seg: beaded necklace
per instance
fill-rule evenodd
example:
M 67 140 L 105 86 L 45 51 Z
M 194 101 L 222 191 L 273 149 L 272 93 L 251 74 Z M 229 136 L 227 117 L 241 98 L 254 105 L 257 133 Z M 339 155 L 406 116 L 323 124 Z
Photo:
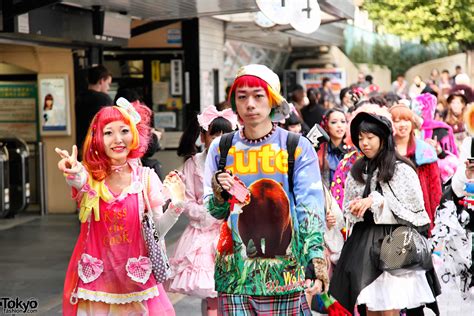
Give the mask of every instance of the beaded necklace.
M 276 129 L 277 124 L 271 124 L 273 125 L 271 131 L 265 135 L 259 138 L 255 139 L 248 139 L 245 135 L 244 131 L 245 127 L 243 128 L 242 129 L 240 133 L 243 140 L 251 144 L 256 144 L 262 142 L 266 140 L 270 137 L 272 136 Z

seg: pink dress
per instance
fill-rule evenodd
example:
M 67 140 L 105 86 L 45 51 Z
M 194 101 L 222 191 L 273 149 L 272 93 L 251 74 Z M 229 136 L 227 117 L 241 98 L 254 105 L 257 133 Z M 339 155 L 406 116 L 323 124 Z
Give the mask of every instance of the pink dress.
M 184 231 L 178 243 L 173 258 L 170 259 L 170 264 L 172 268 L 172 276 L 169 283 L 169 291 L 195 296 L 202 298 L 213 297 L 217 297 L 214 282 L 214 272 L 215 256 L 219 234 L 221 221 L 216 220 L 208 213 L 207 209 L 203 204 L 203 173 L 206 156 L 206 152 L 197 154 L 185 162 L 183 172 L 185 177 L 186 193 L 186 203 L 184 212 L 189 219 L 189 224 Z
M 73 286 L 78 299 L 77 305 L 72 307 L 63 304 L 63 314 L 71 315 L 175 315 L 173 307 L 166 294 L 162 285 L 157 283 L 152 272 L 146 246 L 142 235 L 141 222 L 141 215 L 144 209 L 143 196 L 142 167 L 130 164 L 133 170 L 131 184 L 118 195 L 112 194 L 113 198 L 109 202 L 99 199 L 100 220 L 96 221 L 93 216 L 86 222 L 81 225 L 81 232 L 69 265 L 65 285 L 65 290 Z M 149 196 L 160 196 L 160 185 L 157 175 L 151 172 L 149 184 L 150 188 Z M 152 204 L 152 208 L 163 202 L 154 197 Z M 111 192 L 105 184 L 105 190 Z

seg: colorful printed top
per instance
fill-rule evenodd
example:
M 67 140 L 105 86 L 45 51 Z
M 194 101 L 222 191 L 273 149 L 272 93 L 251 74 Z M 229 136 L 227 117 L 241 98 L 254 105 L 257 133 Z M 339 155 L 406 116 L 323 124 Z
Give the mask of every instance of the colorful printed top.
M 345 183 L 347 176 L 356 160 L 363 156 L 362 152 L 355 150 L 346 154 L 342 160 L 339 163 L 334 174 L 330 189 L 332 195 L 336 200 L 340 208 L 341 208 L 342 210 L 343 206 Z
M 215 274 L 216 290 L 222 293 L 273 296 L 287 294 L 304 290 L 304 268 L 312 258 L 323 258 L 323 235 L 325 227 L 324 199 L 317 157 L 308 140 L 301 136 L 295 154 L 294 179 L 294 196 L 289 192 L 288 177 L 288 154 L 286 147 L 288 132 L 278 127 L 268 137 L 257 143 L 252 143 L 244 137 L 242 131 L 235 134 L 227 158 L 226 168 L 241 179 L 249 189 L 251 194 L 250 203 L 240 208 L 235 206 L 231 212 L 229 202 L 220 205 L 214 201 L 211 180 L 218 168 L 219 154 L 219 138 L 211 144 L 206 162 L 204 185 L 205 202 L 211 214 L 216 218 L 225 220 L 222 226 L 216 260 Z

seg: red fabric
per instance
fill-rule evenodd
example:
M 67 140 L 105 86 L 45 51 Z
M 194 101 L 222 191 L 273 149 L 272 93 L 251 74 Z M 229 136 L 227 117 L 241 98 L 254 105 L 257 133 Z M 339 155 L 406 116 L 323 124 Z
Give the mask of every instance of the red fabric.
M 333 304 L 328 307 L 328 315 L 331 316 L 351 316 L 352 314 L 341 305 L 340 304 L 337 300 Z
M 441 186 L 440 173 L 437 162 L 433 162 L 433 163 L 422 165 L 417 168 L 419 178 L 423 194 L 425 208 L 429 216 L 431 222 L 430 225 L 430 232 L 434 225 L 434 220 L 436 209 L 439 205 L 442 193 Z
M 233 252 L 233 248 L 232 233 L 226 221 L 224 221 L 221 226 L 217 248 L 217 249 L 220 254 L 232 254 Z

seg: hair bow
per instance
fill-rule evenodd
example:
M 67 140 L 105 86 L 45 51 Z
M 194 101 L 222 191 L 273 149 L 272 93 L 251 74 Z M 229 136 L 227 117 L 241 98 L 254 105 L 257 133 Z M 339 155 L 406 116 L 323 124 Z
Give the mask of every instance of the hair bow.
M 121 109 L 125 110 L 134 124 L 138 124 L 141 120 L 141 116 L 140 115 L 133 106 L 128 100 L 122 97 L 121 97 L 116 101 L 116 105 Z
M 152 267 L 152 263 L 150 259 L 149 258 L 140 256 L 136 261 L 130 261 L 130 263 L 128 265 L 129 270 L 133 273 L 139 272 L 140 270 L 141 269 L 147 271 L 151 269 Z
M 203 129 L 207 131 L 213 120 L 219 117 L 221 117 L 227 120 L 231 123 L 233 129 L 237 128 L 237 117 L 231 109 L 226 109 L 222 111 L 218 111 L 214 105 L 210 105 L 200 114 L 197 116 L 199 124 Z

